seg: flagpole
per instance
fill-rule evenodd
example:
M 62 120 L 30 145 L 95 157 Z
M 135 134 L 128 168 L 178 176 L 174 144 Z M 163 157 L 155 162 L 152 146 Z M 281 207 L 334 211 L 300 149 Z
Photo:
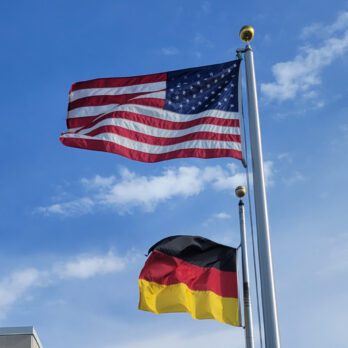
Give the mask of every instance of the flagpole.
M 254 348 L 253 322 L 252 315 L 252 311 L 250 295 L 249 288 L 249 276 L 248 261 L 247 242 L 246 237 L 245 214 L 245 210 L 244 203 L 242 199 L 245 195 L 246 191 L 245 187 L 241 186 L 238 186 L 235 191 L 237 197 L 240 198 L 239 205 L 239 210 L 240 232 L 241 237 L 242 257 L 243 288 L 244 313 L 245 335 L 246 348 Z
M 244 51 L 247 86 L 249 125 L 250 141 L 253 171 L 253 181 L 258 245 L 259 263 L 261 292 L 265 339 L 266 348 L 280 348 L 280 342 L 275 291 L 270 238 L 266 194 L 264 174 L 261 135 L 258 106 L 256 83 L 253 54 L 252 48 L 249 43 L 252 39 L 254 35 L 254 29 L 250 26 L 244 26 L 240 32 L 240 37 L 247 44 Z

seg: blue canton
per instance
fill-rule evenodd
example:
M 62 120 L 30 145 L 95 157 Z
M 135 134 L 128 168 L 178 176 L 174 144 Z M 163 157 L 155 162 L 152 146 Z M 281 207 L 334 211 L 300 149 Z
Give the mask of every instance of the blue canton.
M 226 63 L 174 71 L 168 73 L 167 80 L 166 99 L 164 108 L 168 110 L 183 114 L 195 114 L 210 109 L 214 109 L 234 112 L 238 112 L 238 83 L 240 60 L 237 60 Z

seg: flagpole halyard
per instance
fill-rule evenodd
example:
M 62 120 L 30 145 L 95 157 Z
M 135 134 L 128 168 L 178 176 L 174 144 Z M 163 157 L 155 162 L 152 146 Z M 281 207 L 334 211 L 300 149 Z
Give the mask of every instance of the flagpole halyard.
M 261 290 L 265 339 L 266 348 L 280 348 L 280 341 L 275 291 L 272 260 L 268 215 L 264 174 L 261 135 L 255 74 L 253 52 L 250 43 L 254 36 L 254 29 L 250 26 L 244 26 L 240 32 L 240 38 L 247 44 L 244 51 L 247 87 L 250 142 L 252 160 L 255 209 L 258 240 L 259 267 Z

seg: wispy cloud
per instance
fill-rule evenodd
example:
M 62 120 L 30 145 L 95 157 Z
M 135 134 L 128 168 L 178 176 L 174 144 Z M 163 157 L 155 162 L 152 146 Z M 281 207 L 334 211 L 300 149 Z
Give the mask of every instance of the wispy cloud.
M 314 98 L 314 94 L 313 93 L 313 98 L 309 99 L 306 99 L 305 95 L 301 96 L 302 100 L 299 99 L 298 98 L 298 103 L 293 103 L 297 107 L 288 110 L 288 108 L 280 108 L 280 110 L 274 112 L 273 117 L 274 119 L 279 120 L 285 119 L 289 117 L 301 117 L 319 109 L 323 108 L 326 104 L 327 103 L 322 100 L 317 99 L 319 98 Z M 306 105 L 311 105 L 309 106 L 304 106 Z M 301 107 L 297 106 L 301 105 Z M 302 101 L 302 104 L 300 104 L 301 102 Z
M 201 33 L 196 33 L 192 41 L 193 45 L 192 46 L 192 51 L 191 51 L 194 56 L 199 59 L 202 57 L 204 51 L 213 49 L 214 47 L 214 43 L 204 35 Z
M 227 220 L 231 218 L 231 215 L 225 212 L 219 212 L 212 215 L 206 220 L 201 224 L 205 227 L 211 226 L 210 225 L 219 221 Z
M 64 263 L 56 264 L 52 272 L 58 274 L 62 279 L 69 278 L 74 278 L 85 279 L 100 275 L 111 273 L 123 270 L 125 267 L 125 260 L 121 258 L 116 256 L 110 251 L 107 255 L 85 256 L 80 256 L 70 261 Z
M 38 208 L 37 211 L 46 215 L 59 215 L 68 216 L 86 214 L 91 212 L 92 208 L 117 209 L 117 212 L 121 214 L 130 211 L 135 208 L 139 208 L 147 212 L 153 212 L 159 204 L 175 198 L 187 198 L 197 195 L 209 187 L 215 190 L 229 190 L 232 192 L 235 187 L 239 185 L 244 185 L 246 181 L 244 172 L 239 171 L 236 165 L 231 164 L 224 167 L 218 166 L 201 168 L 193 166 L 184 166 L 177 168 L 167 169 L 157 176 L 147 176 L 139 175 L 124 168 L 120 172 L 118 177 L 114 176 L 104 177 L 97 175 L 91 179 L 83 178 L 81 181 L 84 191 L 83 197 L 79 197 L 75 199 Z
M 214 45 L 212 41 L 207 38 L 202 34 L 201 33 L 197 33 L 194 38 L 193 43 L 198 46 L 203 48 L 210 49 L 214 47 Z
M 53 214 L 69 216 L 78 216 L 92 211 L 92 209 L 95 204 L 91 198 L 87 197 L 83 197 L 78 199 L 62 203 L 56 203 L 46 207 L 40 207 L 36 210 L 45 215 L 49 215 Z
M 198 195 L 205 190 L 210 188 L 217 191 L 222 191 L 226 190 L 231 192 L 239 185 L 246 185 L 246 177 L 245 172 L 240 170 L 234 163 L 226 165 L 226 167 L 216 166 L 201 168 L 194 166 L 184 166 L 164 170 L 159 176 L 147 176 L 139 175 L 124 168 L 120 172 L 118 177 L 114 176 L 104 177 L 97 175 L 92 178 L 84 178 L 80 180 L 84 190 L 83 196 L 72 200 L 39 207 L 36 211 L 46 215 L 77 216 L 90 213 L 96 209 L 112 209 L 116 210 L 118 214 L 130 213 L 135 209 L 140 209 L 146 212 L 153 212 L 159 204 L 163 203 L 169 200 L 180 198 L 183 199 Z M 266 161 L 264 164 L 265 175 L 268 187 L 274 184 L 274 170 L 272 161 Z
M 6 310 L 17 301 L 17 299 L 24 295 L 28 289 L 39 285 L 41 281 L 45 274 L 40 272 L 34 268 L 29 268 L 14 272 L 0 281 L 0 311 L 3 315 L 5 310 Z
M 200 9 L 202 13 L 206 14 L 210 14 L 212 10 L 211 9 L 211 3 L 208 1 L 204 1 L 201 6 Z
M 213 218 L 217 219 L 222 220 L 230 219 L 231 217 L 231 215 L 225 212 L 220 212 L 215 214 L 214 213 Z
M 287 177 L 283 178 L 283 182 L 287 185 L 289 186 L 294 184 L 300 182 L 306 181 L 306 177 L 298 171 L 295 171 L 292 175 Z
M 292 163 L 293 161 L 293 159 L 290 153 L 286 152 L 287 153 L 281 153 L 277 156 L 278 160 L 283 161 L 287 161 L 285 162 Z
M 167 169 L 162 175 L 146 177 L 137 175 L 125 169 L 121 172 L 121 180 L 115 183 L 106 191 L 100 193 L 101 204 L 108 206 L 120 207 L 127 210 L 133 207 L 140 207 L 147 211 L 153 211 L 159 203 L 177 197 L 188 197 L 199 194 L 204 188 L 204 184 L 208 179 L 203 176 L 206 170 L 202 170 L 196 167 L 180 167 L 177 169 Z
M 275 177 L 274 162 L 272 161 L 265 161 L 264 164 L 264 172 L 266 184 L 269 186 L 267 187 L 272 187 L 275 183 Z
M 314 23 L 304 28 L 301 33 L 301 39 L 306 40 L 314 37 L 325 38 L 333 35 L 337 32 L 346 30 L 348 25 L 347 26 L 348 20 L 348 12 L 346 11 L 339 14 L 336 19 L 334 23 L 327 25 L 322 24 L 324 23 Z
M 174 47 L 163 47 L 165 48 L 161 48 L 161 50 L 160 50 L 163 55 L 167 56 L 171 56 L 178 55 L 179 53 L 179 52 L 178 48 Z
M 3 317 L 12 305 L 13 305 L 24 296 L 32 289 L 42 286 L 51 286 L 60 279 L 86 279 L 101 275 L 122 271 L 126 266 L 126 259 L 117 256 L 111 251 L 104 255 L 81 255 L 69 260 L 63 262 L 55 263 L 45 269 L 40 269 L 33 267 L 15 271 L 10 274 L 0 281 L 0 312 Z
M 307 40 L 304 46 L 299 49 L 299 53 L 291 60 L 275 64 L 272 68 L 275 81 L 270 83 L 263 83 L 261 86 L 262 93 L 266 100 L 280 102 L 293 99 L 297 97 L 312 98 L 317 96 L 316 87 L 321 84 L 321 74 L 325 67 L 329 66 L 336 59 L 344 55 L 348 50 L 348 12 L 343 12 L 337 18 L 335 22 L 329 25 L 315 24 L 304 29 L 301 37 Z M 314 44 L 308 41 L 313 36 L 316 31 L 321 33 L 318 43 Z M 322 106 L 322 101 L 318 106 Z
M 318 272 L 319 274 L 324 276 L 347 275 L 348 273 L 348 257 L 347 259 L 348 251 L 348 233 L 344 233 L 339 235 L 335 235 L 335 237 L 330 240 L 326 241 L 328 246 L 327 249 L 327 255 L 325 259 L 325 264 Z

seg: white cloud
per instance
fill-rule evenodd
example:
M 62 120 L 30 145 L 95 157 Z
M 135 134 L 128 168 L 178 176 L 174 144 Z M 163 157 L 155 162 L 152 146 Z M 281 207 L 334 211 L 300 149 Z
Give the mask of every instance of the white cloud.
M 221 221 L 223 220 L 227 220 L 231 218 L 231 215 L 225 212 L 219 212 L 214 214 L 202 223 L 203 226 L 206 227 L 210 226 L 212 223 L 216 223 L 218 219 L 219 220 Z
M 348 12 L 343 12 L 338 15 L 336 20 L 333 24 L 327 25 L 326 26 L 321 23 L 314 23 L 302 29 L 301 38 L 305 40 L 310 38 L 317 37 L 321 38 L 328 37 L 333 35 L 337 32 L 339 31 L 346 30 L 348 26 Z
M 57 279 L 85 279 L 101 275 L 122 271 L 126 265 L 125 259 L 119 257 L 110 252 L 105 255 L 87 255 L 78 256 L 71 260 L 54 264 L 50 267 L 40 271 L 36 268 L 28 268 L 13 272 L 2 280 L 0 280 L 0 314 L 4 316 L 7 310 L 31 290 L 36 287 L 43 286 L 53 286 Z
M 321 84 L 321 72 L 336 59 L 340 57 L 348 51 L 348 12 L 341 13 L 333 24 L 326 26 L 315 25 L 305 28 L 301 37 L 307 37 L 320 27 L 321 32 L 325 34 L 325 38 L 322 38 L 317 45 L 308 44 L 300 49 L 300 53 L 296 55 L 294 59 L 288 61 L 275 64 L 272 69 L 275 81 L 270 83 L 262 83 L 261 90 L 267 100 L 280 102 L 293 99 L 299 96 L 306 98 L 312 98 L 317 95 L 315 87 Z
M 133 207 L 141 207 L 146 211 L 153 211 L 158 204 L 174 197 L 188 197 L 197 194 L 202 191 L 204 182 L 200 176 L 202 172 L 198 167 L 181 167 L 177 169 L 169 169 L 159 176 L 139 176 L 132 173 L 123 174 L 120 182 L 114 184 L 112 188 L 100 195 L 100 203 L 108 206 L 121 208 L 126 210 Z
M 67 216 L 77 216 L 85 214 L 91 212 L 94 205 L 93 199 L 87 197 L 83 197 L 78 199 L 69 201 L 62 203 L 56 203 L 46 207 L 37 207 L 37 211 L 45 215 L 49 215 L 53 214 Z
M 220 191 L 225 190 L 233 193 L 235 188 L 240 185 L 246 185 L 246 175 L 243 169 L 242 172 L 236 164 L 232 163 L 225 167 L 219 166 L 214 166 L 202 168 L 191 166 L 184 166 L 177 168 L 166 169 L 160 175 L 154 176 L 148 176 L 138 175 L 124 167 L 120 172 L 119 177 L 112 176 L 108 177 L 104 177 L 97 175 L 92 179 L 83 178 L 81 181 L 83 187 L 90 193 L 90 198 L 85 193 L 83 198 L 78 198 L 72 201 L 58 203 L 45 207 L 38 208 L 37 211 L 48 215 L 60 215 L 69 216 L 85 214 L 89 213 L 98 208 L 111 209 L 116 209 L 119 214 L 130 212 L 135 208 L 141 209 L 146 212 L 153 212 L 159 204 L 175 198 L 188 198 L 199 194 L 208 188 Z M 273 185 L 273 162 L 265 161 L 264 166 L 266 181 L 268 185 Z
M 159 204 L 171 199 L 178 198 L 185 198 L 197 195 L 203 191 L 209 186 L 216 190 L 228 190 L 232 193 L 236 186 L 246 184 L 244 171 L 239 173 L 236 165 L 232 164 L 224 168 L 220 166 L 208 167 L 202 169 L 194 166 L 183 166 L 178 168 L 168 169 L 158 176 L 146 176 L 138 175 L 125 168 L 122 169 L 118 178 L 113 176 L 107 177 L 102 177 L 98 175 L 91 179 L 83 178 L 81 181 L 85 189 L 90 192 L 90 197 L 77 198 L 71 201 L 58 203 L 45 207 L 38 208 L 37 211 L 48 215 L 63 215 L 67 216 L 78 215 L 91 212 L 93 208 L 110 208 L 117 209 L 117 212 L 121 214 L 135 208 L 140 208 L 148 212 L 152 212 Z
M 220 212 L 215 214 L 214 213 L 213 218 L 214 218 L 222 220 L 229 219 L 231 218 L 231 215 L 225 212 Z
M 324 26 L 320 23 L 312 23 L 312 24 L 303 28 L 301 34 L 300 33 L 300 38 L 304 40 L 311 38 L 314 36 L 317 37 L 320 32 L 321 34 L 323 27 Z
M 28 289 L 34 286 L 38 286 L 40 283 L 40 278 L 42 278 L 44 274 L 39 272 L 36 268 L 28 268 L 20 271 L 14 272 L 0 282 L 0 311 L 3 315 L 5 310 L 10 306 L 14 304 Z
M 113 176 L 107 177 L 103 177 L 99 175 L 97 175 L 92 179 L 81 178 L 81 183 L 85 185 L 88 188 L 94 188 L 103 187 L 107 188 L 111 186 L 115 180 L 116 178 Z
M 274 163 L 271 161 L 265 161 L 264 164 L 264 173 L 266 184 L 270 187 L 274 185 Z
M 85 279 L 93 277 L 97 275 L 111 273 L 123 270 L 125 267 L 125 263 L 124 259 L 116 256 L 110 251 L 107 255 L 89 256 L 80 256 L 71 261 L 59 264 L 54 267 L 54 273 L 56 273 L 62 278 L 74 278 Z
M 213 187 L 218 190 L 230 190 L 232 193 L 236 187 L 240 185 L 244 185 L 245 186 L 247 182 L 245 172 L 238 172 L 236 171 L 236 167 L 233 165 L 229 165 L 227 166 L 232 175 L 226 175 L 223 169 L 219 167 L 219 172 L 216 176 L 212 183 Z

